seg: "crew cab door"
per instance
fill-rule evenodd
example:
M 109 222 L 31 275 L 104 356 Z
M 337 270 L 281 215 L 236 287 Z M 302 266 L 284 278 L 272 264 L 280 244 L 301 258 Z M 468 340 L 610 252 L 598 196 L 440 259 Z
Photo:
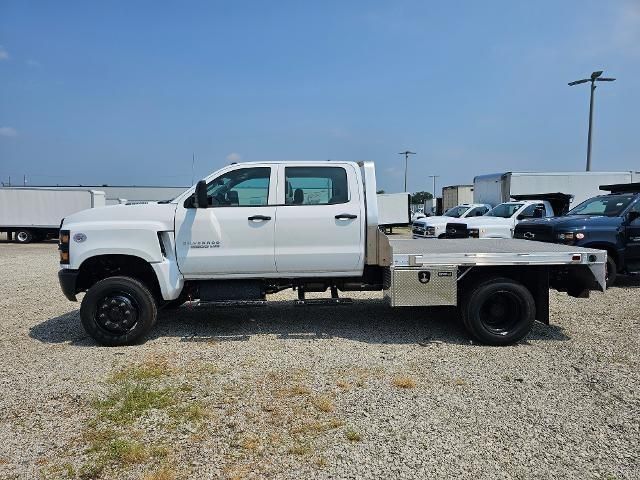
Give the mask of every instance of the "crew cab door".
M 364 203 L 355 168 L 351 164 L 301 165 L 280 165 L 278 203 L 275 231 L 275 260 L 278 273 L 339 273 L 343 275 L 361 275 L 364 262 Z
M 625 249 L 625 260 L 628 270 L 636 272 L 640 270 L 640 217 L 637 217 L 629 222 L 625 229 L 626 244 Z M 636 215 L 640 215 L 640 199 L 633 206 L 627 214 L 627 215 L 635 213 Z
M 274 238 L 276 215 L 275 199 L 276 169 L 265 164 L 239 167 L 230 167 L 207 183 L 209 208 L 193 208 L 189 198 L 177 207 L 175 222 L 177 259 L 180 270 L 186 278 L 206 278 L 218 276 L 266 274 L 275 272 Z

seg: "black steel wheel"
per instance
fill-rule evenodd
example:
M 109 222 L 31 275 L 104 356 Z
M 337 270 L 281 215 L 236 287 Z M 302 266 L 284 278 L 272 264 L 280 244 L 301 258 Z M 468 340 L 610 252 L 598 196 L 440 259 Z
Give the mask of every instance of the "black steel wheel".
M 146 286 L 137 280 L 129 277 L 111 277 L 98 282 L 89 289 L 82 301 L 80 312 L 82 324 L 89 335 L 102 345 L 111 346 L 129 345 L 137 342 L 154 326 L 157 316 L 157 307 L 153 295 Z
M 507 345 L 518 341 L 528 334 L 532 327 L 535 320 L 535 302 L 532 295 L 526 287 L 517 281 L 506 278 L 496 278 L 478 284 L 464 300 L 461 306 L 463 322 L 470 334 L 482 343 L 493 345 Z

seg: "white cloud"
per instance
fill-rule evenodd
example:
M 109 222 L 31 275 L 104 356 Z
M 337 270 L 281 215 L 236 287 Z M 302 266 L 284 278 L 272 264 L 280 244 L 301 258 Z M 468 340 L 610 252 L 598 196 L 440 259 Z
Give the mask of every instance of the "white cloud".
M 242 160 L 242 156 L 238 153 L 233 152 L 228 155 L 227 155 L 226 159 L 230 162 L 238 162 Z
M 1 45 L 0 46 L 0 61 L 4 60 L 8 60 L 10 58 L 8 53 L 6 49 Z
M 19 134 L 18 133 L 16 129 L 12 127 L 4 126 L 6 127 L 0 127 L 0 136 L 9 137 L 15 137 Z

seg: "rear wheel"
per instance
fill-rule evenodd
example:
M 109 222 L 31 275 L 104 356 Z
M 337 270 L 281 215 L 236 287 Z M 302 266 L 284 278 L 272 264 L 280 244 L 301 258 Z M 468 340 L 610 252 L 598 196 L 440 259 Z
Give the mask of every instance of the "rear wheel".
M 507 345 L 518 341 L 528 334 L 532 327 L 535 320 L 535 302 L 532 295 L 526 287 L 520 283 L 508 278 L 498 278 L 478 284 L 463 301 L 462 310 L 463 323 L 471 335 L 482 343 L 493 345 Z
M 18 243 L 25 244 L 30 243 L 34 240 L 34 236 L 32 232 L 29 230 L 24 229 L 24 230 L 20 229 L 22 230 L 17 230 L 15 233 L 15 241 Z
M 157 307 L 153 295 L 146 286 L 137 280 L 129 277 L 120 276 L 105 279 L 98 282 L 88 290 L 82 301 L 80 313 L 82 323 L 87 333 L 99 343 L 108 346 L 118 346 L 134 344 L 150 331 L 155 324 L 157 316 Z
M 606 284 L 607 288 L 612 287 L 615 283 L 617 276 L 617 265 L 614 259 L 609 255 L 607 256 L 606 271 Z

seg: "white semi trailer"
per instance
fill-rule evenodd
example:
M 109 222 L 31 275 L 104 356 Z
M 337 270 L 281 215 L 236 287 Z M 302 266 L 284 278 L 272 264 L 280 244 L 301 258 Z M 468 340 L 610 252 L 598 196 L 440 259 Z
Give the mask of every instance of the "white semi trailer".
M 624 171 L 622 172 L 505 172 L 478 176 L 474 178 L 473 202 L 488 204 L 494 206 L 511 200 L 514 195 L 520 196 L 556 192 L 572 195 L 573 199 L 572 205 L 577 205 L 586 200 L 601 193 L 599 189 L 600 185 L 618 184 L 629 183 L 640 180 L 640 172 Z
M 105 206 L 105 194 L 101 191 L 77 188 L 13 187 L 2 187 L 0 191 L 0 232 L 6 233 L 9 241 L 15 236 L 15 241 L 24 244 L 57 236 L 61 221 L 65 217 L 83 210 L 98 207 Z
M 410 193 L 395 193 L 393 194 L 378 194 L 377 198 L 379 221 L 379 226 L 386 230 L 392 231 L 393 227 L 407 226 L 411 223 Z
M 455 185 L 451 186 L 446 186 L 442 188 L 442 207 L 445 212 L 450 209 L 459 205 L 468 204 L 473 203 L 473 185 Z

